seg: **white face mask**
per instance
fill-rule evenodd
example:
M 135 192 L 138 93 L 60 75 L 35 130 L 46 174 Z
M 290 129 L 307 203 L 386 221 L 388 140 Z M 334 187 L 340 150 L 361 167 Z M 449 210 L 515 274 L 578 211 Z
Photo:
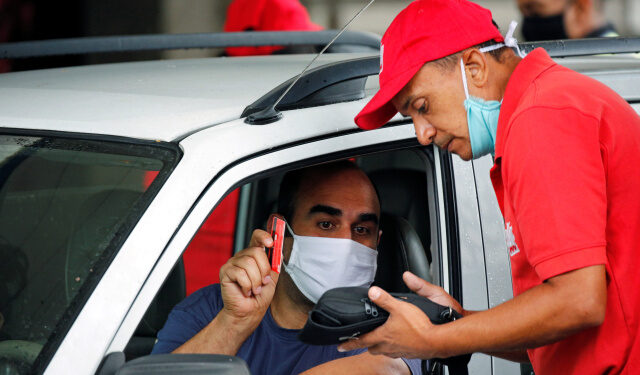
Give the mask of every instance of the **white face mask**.
M 298 236 L 289 228 L 293 236 L 293 244 L 288 263 L 283 263 L 284 268 L 300 291 L 312 302 L 316 303 L 325 291 L 335 288 L 351 286 L 368 287 L 372 284 L 377 268 L 377 251 L 350 239 L 303 236 Z

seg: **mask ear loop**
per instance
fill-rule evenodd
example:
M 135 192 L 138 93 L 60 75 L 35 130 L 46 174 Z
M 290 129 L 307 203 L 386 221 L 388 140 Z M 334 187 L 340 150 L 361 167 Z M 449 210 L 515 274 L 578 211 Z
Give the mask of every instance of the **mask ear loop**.
M 515 49 L 519 57 L 524 58 L 526 55 L 519 48 L 517 39 L 513 36 L 514 33 L 518 23 L 514 20 L 512 20 L 509 27 L 507 34 L 505 36 L 505 40 L 504 44 L 507 46 Z
M 295 241 L 295 234 L 287 221 L 285 221 L 285 224 L 286 228 L 284 236 L 287 237 L 287 230 L 291 235 L 292 241 Z M 289 262 L 285 262 L 284 255 L 284 248 L 283 251 L 282 260 L 282 264 L 286 272 L 287 267 L 287 263 L 291 262 L 291 259 L 293 255 L 293 243 L 292 245 L 291 252 L 289 255 Z
M 468 87 L 467 84 L 465 71 L 462 57 L 460 60 L 460 63 L 462 78 L 463 85 L 466 98 L 467 99 L 469 99 Z
M 511 21 L 508 31 L 504 38 L 504 42 L 500 43 L 490 46 L 479 49 L 480 52 L 487 52 L 501 48 L 506 46 L 515 49 L 518 56 L 522 58 L 526 56 L 520 49 L 518 45 L 517 39 L 513 35 L 518 23 L 515 21 Z

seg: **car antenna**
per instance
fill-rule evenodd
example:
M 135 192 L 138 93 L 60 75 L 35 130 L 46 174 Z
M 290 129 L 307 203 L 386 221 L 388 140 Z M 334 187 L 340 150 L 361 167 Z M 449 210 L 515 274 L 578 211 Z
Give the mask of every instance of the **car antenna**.
M 275 108 L 291 89 L 311 66 L 337 39 L 350 25 L 354 21 L 376 0 L 370 0 L 367 4 L 354 15 L 351 19 L 321 51 L 316 55 L 296 78 L 287 88 L 274 103 L 274 104 L 256 113 L 249 115 L 245 121 L 246 123 L 254 125 L 263 125 L 275 122 L 282 118 L 282 113 Z

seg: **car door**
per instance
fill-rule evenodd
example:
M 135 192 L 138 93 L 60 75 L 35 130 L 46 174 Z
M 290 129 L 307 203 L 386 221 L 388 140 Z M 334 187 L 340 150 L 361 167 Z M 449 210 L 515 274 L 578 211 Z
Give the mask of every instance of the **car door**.
M 354 127 L 351 116 L 358 107 L 351 102 L 324 107 L 285 112 L 284 117 L 278 124 L 256 127 L 250 127 L 240 121 L 211 128 L 195 134 L 181 142 L 185 155 L 183 161 L 191 155 L 198 155 L 198 159 L 221 163 L 216 165 L 200 165 L 200 169 L 192 169 L 210 177 L 210 182 L 177 230 L 140 291 L 106 353 L 124 350 L 142 316 L 172 268 L 200 226 L 217 204 L 226 194 L 252 179 L 293 168 L 331 160 L 418 146 L 412 124 L 405 121 L 394 123 L 374 131 L 362 131 Z M 439 238 L 434 245 L 438 252 L 435 276 L 439 284 L 443 274 L 447 275 L 447 263 L 441 264 L 439 259 L 448 259 L 447 247 L 442 245 L 440 233 L 447 233 L 441 229 L 439 214 L 442 210 L 435 210 L 433 221 L 434 238 Z M 255 142 L 262 142 L 262 149 L 223 164 L 219 161 L 229 157 L 230 149 L 247 151 L 253 149 Z M 423 193 L 435 202 L 444 195 L 442 183 L 445 177 L 433 177 L 433 191 Z M 224 147 L 211 147 L 221 141 L 224 136 Z M 308 134 L 312 133 L 302 140 L 299 133 Z M 276 139 L 273 145 L 265 143 Z M 291 139 L 294 133 L 298 138 Z M 433 174 L 439 173 L 434 169 Z
M 211 164 L 192 168 L 195 173 L 209 176 L 210 182 L 179 227 L 149 276 L 109 348 L 107 352 L 123 350 L 150 302 L 197 230 L 217 204 L 225 195 L 250 179 L 285 170 L 295 165 L 299 166 L 393 148 L 398 148 L 417 145 L 412 125 L 408 124 L 387 127 L 376 131 L 363 132 L 353 127 L 349 109 L 352 103 L 332 105 L 334 114 L 339 111 L 350 115 L 342 117 L 327 115 L 327 108 L 311 108 L 303 110 L 286 112 L 284 118 L 276 125 L 249 127 L 241 121 L 205 130 L 186 139 L 181 144 L 185 153 L 184 161 L 190 155 L 197 155 L 194 159 L 211 161 Z M 227 162 L 221 161 L 230 158 L 230 149 L 250 154 Z M 224 136 L 224 147 L 211 147 Z
M 477 224 L 480 228 L 482 254 L 478 258 L 484 268 L 483 287 L 486 297 L 485 308 L 492 308 L 508 300 L 513 298 L 510 264 L 505 238 L 504 223 L 491 182 L 489 175 L 489 171 L 493 165 L 493 160 L 489 155 L 467 164 L 471 171 L 476 195 L 478 214 Z M 491 356 L 490 367 L 493 374 L 521 374 L 521 365 L 516 363 Z
M 184 218 L 146 280 L 105 353 L 123 351 L 149 305 L 195 233 L 210 213 L 227 193 L 254 179 L 290 169 L 327 161 L 418 146 L 412 124 L 405 121 L 395 121 L 380 129 L 366 132 L 353 127 L 351 116 L 358 108 L 357 103 L 344 103 L 335 105 L 284 112 L 284 118 L 275 124 L 263 126 L 248 126 L 240 120 L 196 133 L 180 142 L 185 154 L 183 162 L 188 159 L 193 165 L 186 164 L 183 168 L 190 170 L 198 181 L 209 179 L 207 186 Z M 482 229 L 472 164 L 464 162 L 430 146 L 433 163 L 431 174 L 433 186 L 425 192 L 433 207 L 431 223 L 434 259 L 433 281 L 463 301 L 468 308 L 487 308 L 489 301 Z M 497 360 L 477 353 L 470 364 L 470 374 L 508 373 L 498 371 L 501 367 L 493 363 Z
M 471 162 L 464 161 L 456 155 L 440 151 L 440 158 L 444 196 L 441 203 L 447 219 L 448 254 L 449 284 L 449 291 L 468 310 L 485 310 L 511 298 L 511 284 L 509 263 L 506 256 L 502 220 L 492 188 L 488 179 L 488 170 L 492 164 L 490 158 L 484 158 Z M 520 374 L 520 369 L 518 364 L 476 352 L 472 357 L 469 367 L 469 374 Z M 486 168 L 486 177 L 482 174 Z

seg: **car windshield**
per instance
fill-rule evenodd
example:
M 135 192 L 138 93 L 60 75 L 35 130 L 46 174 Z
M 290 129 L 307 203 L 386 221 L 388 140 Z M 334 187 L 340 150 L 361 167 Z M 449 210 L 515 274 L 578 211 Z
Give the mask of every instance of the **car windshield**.
M 19 374 L 31 372 L 33 364 L 44 346 L 50 347 L 64 335 L 107 266 L 175 164 L 179 152 L 165 145 L 133 144 L 116 141 L 85 140 L 55 137 L 0 135 L 0 374 Z

